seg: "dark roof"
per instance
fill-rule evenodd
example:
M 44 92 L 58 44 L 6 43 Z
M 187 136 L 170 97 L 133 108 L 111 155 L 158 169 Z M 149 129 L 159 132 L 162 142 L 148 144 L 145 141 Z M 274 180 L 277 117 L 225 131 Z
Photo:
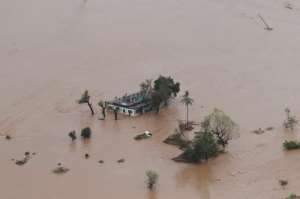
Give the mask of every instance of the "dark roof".
M 110 102 L 107 103 L 112 104 L 116 106 L 128 108 L 134 109 L 138 109 L 142 107 L 149 106 L 151 103 L 148 97 L 143 94 L 144 93 L 139 92 L 128 95 L 124 95 L 123 97 L 117 98 L 114 100 Z

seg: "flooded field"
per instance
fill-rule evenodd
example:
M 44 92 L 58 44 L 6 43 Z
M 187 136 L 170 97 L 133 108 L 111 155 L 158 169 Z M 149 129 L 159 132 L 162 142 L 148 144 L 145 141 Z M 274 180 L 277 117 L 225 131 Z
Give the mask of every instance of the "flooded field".
M 139 0 L 8 0 L 0 0 L 0 87 L 1 93 L 0 116 L 0 135 L 12 135 L 11 141 L 0 136 L 0 198 L 7 199 L 94 199 L 98 198 L 113 199 L 172 199 L 176 198 L 201 199 L 237 198 L 242 199 L 279 199 L 292 193 L 300 194 L 300 152 L 284 152 L 281 143 L 289 137 L 300 138 L 297 128 L 294 132 L 284 132 L 281 125 L 284 118 L 284 108 L 288 106 L 300 117 L 300 21 L 300 2 L 275 0 L 227 0 L 165 0 L 161 1 Z M 201 121 L 206 114 L 216 107 L 225 111 L 239 125 L 240 137 L 231 141 L 226 153 L 201 165 L 177 164 L 170 159 L 179 154 L 179 150 L 162 142 L 176 127 L 178 119 L 185 119 L 185 107 L 178 102 L 156 115 L 152 113 L 135 118 L 123 117 L 116 122 L 109 113 L 107 121 L 99 120 L 101 112 L 96 103 L 101 99 L 109 99 L 138 90 L 140 82 L 148 78 L 154 78 L 159 74 L 170 75 L 182 83 L 182 90 L 188 89 L 195 101 L 191 111 L 191 119 Z M 92 140 L 88 143 L 79 140 L 72 143 L 67 135 L 72 130 L 78 131 L 89 125 L 93 130 Z M 150 168 L 160 173 L 159 183 L 156 190 L 150 193 L 145 186 L 145 172 Z M 85 89 L 89 89 L 97 114 L 92 118 L 87 106 L 79 105 L 75 102 Z M 10 159 L 23 157 L 25 151 L 36 152 L 27 164 L 19 167 Z M 71 170 L 64 175 L 56 175 L 51 172 L 60 161 Z M 133 139 L 135 135 L 146 130 L 154 133 L 151 139 L 138 142 Z M 274 130 L 261 135 L 252 134 L 251 130 L 273 126 Z M 268 31 L 258 17 L 259 12 L 274 30 Z M 278 179 L 287 179 L 290 183 L 284 190 L 278 184 Z M 84 153 L 90 153 L 90 159 L 84 159 Z M 121 158 L 126 159 L 123 164 L 116 163 Z M 98 160 L 104 160 L 104 164 L 99 164 Z

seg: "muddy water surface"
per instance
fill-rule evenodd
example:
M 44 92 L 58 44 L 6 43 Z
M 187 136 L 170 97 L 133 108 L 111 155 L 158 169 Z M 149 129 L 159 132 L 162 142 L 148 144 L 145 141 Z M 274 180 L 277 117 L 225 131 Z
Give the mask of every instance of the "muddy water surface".
M 300 115 L 299 100 L 300 45 L 299 32 L 300 3 L 295 1 L 290 1 L 294 9 L 285 9 L 285 1 L 267 0 L 263 2 L 256 0 L 230 1 L 216 0 L 175 0 L 154 1 L 146 0 L 38 0 L 0 0 L 0 88 L 1 92 L 0 117 L 0 134 L 11 134 L 12 140 L 0 139 L 0 181 L 1 199 L 28 199 L 131 198 L 160 199 L 189 198 L 214 199 L 225 198 L 278 199 L 292 192 L 297 193 L 300 183 L 299 176 L 300 160 L 298 152 L 284 153 L 281 146 L 284 139 L 298 136 L 297 132 L 284 132 L 281 127 L 285 107 L 289 106 L 296 114 Z M 151 114 L 136 118 L 122 118 L 115 123 L 111 114 L 106 121 L 99 121 L 100 109 L 94 117 L 89 116 L 88 107 L 76 104 L 76 100 L 87 87 L 90 91 L 95 108 L 97 101 L 137 90 L 140 82 L 147 78 L 155 78 L 158 74 L 171 75 L 182 83 L 182 89 L 189 89 L 195 100 L 190 117 L 199 122 L 204 115 L 215 107 L 223 109 L 239 124 L 241 137 L 231 142 L 227 153 L 202 165 L 188 165 L 175 163 L 169 159 L 181 153 L 178 149 L 161 143 L 174 129 L 177 120 L 184 118 L 184 107 L 177 102 L 158 116 Z M 93 131 L 93 136 L 89 144 L 78 140 L 72 144 L 66 134 L 72 130 L 78 130 L 89 125 Z M 154 192 L 147 192 L 144 181 L 146 169 L 154 169 L 160 174 L 159 185 Z M 22 158 L 25 151 L 37 152 L 27 164 L 21 167 L 14 164 L 10 158 Z M 137 142 L 132 139 L 136 134 L 146 129 L 154 133 L 153 139 Z M 59 161 L 71 169 L 66 175 L 56 176 L 51 171 Z M 274 126 L 276 130 L 260 135 L 251 134 L 252 129 Z M 256 14 L 261 13 L 275 30 L 267 32 Z M 279 187 L 277 179 L 288 179 L 290 184 L 284 190 Z M 122 165 L 115 162 L 120 158 L 127 159 Z M 82 157 L 88 152 L 91 156 L 87 161 Z M 98 164 L 99 159 L 104 160 L 104 164 Z

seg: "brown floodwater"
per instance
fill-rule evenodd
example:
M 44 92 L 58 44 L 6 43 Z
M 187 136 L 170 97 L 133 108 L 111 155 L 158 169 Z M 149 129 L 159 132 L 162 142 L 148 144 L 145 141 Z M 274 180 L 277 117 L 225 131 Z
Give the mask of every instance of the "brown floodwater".
M 10 142 L 0 137 L 0 199 L 79 199 L 83 198 L 166 199 L 182 198 L 197 199 L 241 198 L 246 199 L 279 199 L 293 192 L 300 194 L 300 152 L 287 152 L 282 151 L 282 143 L 285 139 L 299 137 L 297 128 L 294 132 L 284 132 L 281 126 L 284 119 L 284 107 L 289 106 L 296 115 L 300 115 L 300 55 L 300 3 L 296 1 L 264 0 L 226 0 L 166 0 L 160 1 L 138 0 L 0 0 L 0 87 L 1 93 L 0 116 L 0 135 L 10 134 L 13 138 Z M 179 154 L 180 150 L 161 142 L 176 128 L 177 120 L 185 118 L 185 108 L 177 102 L 157 115 L 152 113 L 134 118 L 123 117 L 115 122 L 111 114 L 106 121 L 100 121 L 100 110 L 96 105 L 97 101 L 136 91 L 140 82 L 147 78 L 156 78 L 159 74 L 170 75 L 182 83 L 182 90 L 188 89 L 195 101 L 191 111 L 191 119 L 199 121 L 216 106 L 225 111 L 239 124 L 240 137 L 231 141 L 226 153 L 201 165 L 177 164 L 170 159 Z M 72 144 L 67 134 L 72 130 L 80 131 L 85 126 L 91 126 L 93 133 L 91 141 L 87 143 L 78 140 Z M 145 172 L 148 168 L 157 171 L 160 175 L 158 187 L 152 192 L 148 192 L 145 186 Z M 75 104 L 84 89 L 89 89 L 97 115 L 91 118 L 88 106 Z M 21 159 L 26 151 L 37 152 L 24 166 L 16 166 L 11 158 Z M 151 131 L 154 135 L 151 139 L 138 142 L 132 139 L 135 135 L 146 130 Z M 71 170 L 64 175 L 56 175 L 51 172 L 60 161 Z M 275 126 L 274 130 L 261 135 L 250 133 L 254 129 Z M 259 12 L 273 28 L 273 31 L 267 31 L 258 17 Z M 278 179 L 286 179 L 290 182 L 285 189 L 279 188 Z M 121 164 L 115 162 L 122 157 L 127 161 Z M 294 9 L 286 9 L 287 2 L 291 4 Z M 83 157 L 86 152 L 91 156 L 87 160 Z M 104 160 L 104 164 L 99 164 L 98 160 Z

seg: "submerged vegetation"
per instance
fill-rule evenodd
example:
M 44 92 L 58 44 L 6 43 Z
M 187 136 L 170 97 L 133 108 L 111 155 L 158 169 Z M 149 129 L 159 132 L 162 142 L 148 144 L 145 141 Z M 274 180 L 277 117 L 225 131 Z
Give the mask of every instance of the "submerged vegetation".
M 90 128 L 91 127 L 86 127 L 82 129 L 81 132 L 81 137 L 85 139 L 89 139 L 91 136 L 92 132 Z
M 76 132 L 77 131 L 72 131 L 68 134 L 69 136 L 72 140 L 73 141 L 77 139 Z
M 289 196 L 284 199 L 300 199 L 300 196 L 299 196 L 295 194 L 290 194 Z
M 164 143 L 177 146 L 181 149 L 183 149 L 187 148 L 190 143 L 190 141 L 184 136 L 182 131 L 177 129 L 176 128 L 174 134 L 172 134 L 165 139 L 164 142 Z
M 54 169 L 53 168 L 53 173 L 58 174 L 62 174 L 67 173 L 70 169 L 61 165 L 61 163 L 59 163 L 57 167 Z
M 174 160 L 180 162 L 184 162 L 197 163 L 199 162 L 208 160 L 210 158 L 215 156 L 220 152 L 219 147 L 215 138 L 212 133 L 208 132 L 196 132 L 196 135 L 192 142 L 185 148 L 183 153 L 179 156 L 173 159 Z
M 283 147 L 287 150 L 291 150 L 300 149 L 300 143 L 299 141 L 295 141 L 293 140 L 289 141 L 285 140 L 283 144 Z
M 152 190 L 154 188 L 158 181 L 159 176 L 155 171 L 149 170 L 147 171 L 146 172 L 146 183 L 149 190 Z
M 227 144 L 230 139 L 232 139 L 233 135 L 236 130 L 236 125 L 229 116 L 226 115 L 222 110 L 214 109 L 212 113 L 205 117 L 201 125 L 201 130 L 195 133 L 194 139 L 189 142 L 186 142 L 186 146 L 182 147 L 183 153 L 177 157 L 173 158 L 174 161 L 182 162 L 195 163 L 205 161 L 212 157 L 217 156 L 220 152 L 224 151 Z M 170 138 L 177 138 L 177 143 L 181 143 L 183 138 L 178 135 L 180 134 L 175 134 Z

